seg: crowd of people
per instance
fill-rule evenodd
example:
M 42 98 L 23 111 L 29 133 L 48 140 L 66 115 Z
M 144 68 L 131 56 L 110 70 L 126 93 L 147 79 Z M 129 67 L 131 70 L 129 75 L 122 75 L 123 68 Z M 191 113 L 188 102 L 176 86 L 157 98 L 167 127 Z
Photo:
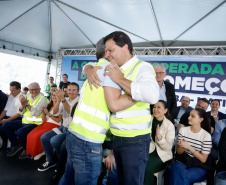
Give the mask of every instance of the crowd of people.
M 190 98 L 185 96 L 181 99 L 181 106 L 177 106 L 174 85 L 164 80 L 166 70 L 164 65 L 158 64 L 154 66 L 144 61 L 139 60 L 133 53 L 133 48 L 131 40 L 125 33 L 116 31 L 99 40 L 96 46 L 96 53 L 97 63 L 89 63 L 84 66 L 83 73 L 88 76 L 79 93 L 79 85 L 74 82 L 68 82 L 68 74 L 63 74 L 63 80 L 58 87 L 54 82 L 54 78 L 50 76 L 45 91 L 48 96 L 44 96 L 38 83 L 34 82 L 29 85 L 28 89 L 24 88 L 22 93 L 20 83 L 16 81 L 10 82 L 10 90 L 11 94 L 9 97 L 0 90 L 0 135 L 5 147 L 7 140 L 11 142 L 11 150 L 6 154 L 9 158 L 19 153 L 19 159 L 29 158 L 37 160 L 46 155 L 46 162 L 36 170 L 43 172 L 51 168 L 56 168 L 56 173 L 50 182 L 62 185 L 68 185 L 72 184 L 79 185 L 86 184 L 96 185 L 101 173 L 103 160 L 108 172 L 106 184 L 123 185 L 152 185 L 157 184 L 156 173 L 163 171 L 165 184 L 173 185 L 184 184 L 192 184 L 206 180 L 208 185 L 225 183 L 226 161 L 224 153 L 226 149 L 226 114 L 219 112 L 220 101 L 216 99 L 210 101 L 205 98 L 200 98 L 194 108 L 190 107 Z M 109 154 L 103 159 L 103 149 L 110 150 Z M 211 111 L 206 112 L 210 104 Z

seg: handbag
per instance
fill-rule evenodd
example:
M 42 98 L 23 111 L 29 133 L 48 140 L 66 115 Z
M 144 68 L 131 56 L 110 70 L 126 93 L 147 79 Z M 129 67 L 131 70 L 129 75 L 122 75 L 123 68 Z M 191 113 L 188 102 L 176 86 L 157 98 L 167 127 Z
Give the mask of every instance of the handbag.
M 184 152 L 181 154 L 177 154 L 176 152 L 176 160 L 181 162 L 185 164 L 189 167 L 196 167 L 203 168 L 209 171 L 214 171 L 216 166 L 216 163 L 214 157 L 210 154 L 209 154 L 207 159 L 205 163 L 203 163 L 196 158 L 195 157 L 191 157 L 191 156 Z

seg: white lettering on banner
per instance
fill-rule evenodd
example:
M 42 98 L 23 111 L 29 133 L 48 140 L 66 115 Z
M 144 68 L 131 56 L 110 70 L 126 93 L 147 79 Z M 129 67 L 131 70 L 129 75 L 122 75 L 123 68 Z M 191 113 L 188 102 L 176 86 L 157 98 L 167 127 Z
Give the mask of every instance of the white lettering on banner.
M 165 80 L 170 80 L 168 81 L 172 84 L 176 84 L 174 82 L 174 78 L 171 76 L 167 75 L 164 79 Z
M 223 80 L 220 86 L 221 90 L 226 93 L 226 79 L 224 80 Z
M 200 91 L 204 91 L 204 84 L 205 78 L 193 77 L 192 80 L 192 85 L 191 90 Z
M 179 89 L 180 87 L 178 86 L 184 87 L 185 85 L 185 90 L 190 90 L 191 86 L 191 77 L 187 77 L 183 80 L 180 76 L 176 76 L 176 78 L 175 89 Z
M 175 76 L 175 81 L 174 78 L 171 76 L 167 75 L 164 80 L 169 80 L 170 83 L 175 84 L 175 90 L 179 89 L 184 88 L 184 90 L 193 91 L 198 91 L 202 92 L 206 89 L 208 92 L 208 94 L 213 95 L 213 93 L 215 93 L 221 90 L 226 93 L 226 79 L 222 81 L 219 80 L 221 79 L 215 78 L 210 78 L 206 80 L 206 78 L 202 77 L 185 77 L 183 80 L 181 76 Z
M 215 92 L 219 91 L 220 89 L 221 88 L 215 87 L 217 86 L 213 87 L 210 85 L 213 83 L 217 84 L 220 83 L 220 80 L 216 78 L 211 78 L 207 80 L 205 84 L 205 88 L 209 91 L 210 96 L 211 95 Z

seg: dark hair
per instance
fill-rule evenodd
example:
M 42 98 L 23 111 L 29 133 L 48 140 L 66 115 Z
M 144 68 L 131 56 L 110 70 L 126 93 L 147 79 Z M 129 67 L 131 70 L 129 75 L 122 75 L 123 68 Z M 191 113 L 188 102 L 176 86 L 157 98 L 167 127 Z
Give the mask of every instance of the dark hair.
M 79 86 L 76 82 L 72 82 L 68 84 L 67 87 L 70 85 L 73 85 L 77 86 L 79 92 Z
M 220 106 L 220 101 L 218 99 L 214 99 L 211 101 L 211 105 L 213 101 L 217 101 L 219 104 Z
M 62 88 L 63 89 L 68 87 L 66 86 L 65 84 Z
M 72 108 L 71 111 L 71 117 L 73 118 L 75 110 L 78 104 L 78 102 L 76 102 Z
M 104 57 L 105 53 L 105 47 L 104 38 L 102 38 L 97 42 L 96 47 L 96 57 L 98 61 L 99 59 Z
M 51 76 L 48 78 L 52 78 L 53 80 L 55 79 Z
M 166 101 L 162 100 L 157 101 L 159 102 L 163 105 L 164 109 L 167 109 L 167 113 L 166 111 L 165 116 L 169 121 L 170 119 L 169 109 L 168 109 Z
M 15 86 L 16 89 L 21 89 L 21 84 L 20 83 L 16 81 L 12 81 L 10 84 L 10 86 Z
M 67 76 L 68 79 L 68 75 L 66 74 L 61 75 L 63 76 Z
M 211 119 L 209 114 L 207 114 L 205 110 L 198 108 L 194 109 L 197 111 L 200 118 L 203 118 L 203 121 L 201 123 L 201 128 L 202 128 L 208 132 L 209 133 L 211 133 Z
M 50 96 L 50 101 L 48 105 L 47 106 L 48 113 L 50 111 L 53 106 L 53 102 Z M 51 95 L 52 97 L 52 94 Z
M 209 105 L 210 104 L 209 100 L 208 100 L 205 98 L 201 98 L 197 101 L 201 101 L 200 100 L 207 103 Z
M 28 91 L 29 90 L 28 87 L 24 87 L 23 89 L 24 91 Z
M 128 49 L 131 55 L 133 55 L 133 46 L 131 41 L 128 35 L 127 36 L 124 32 L 118 31 L 116 31 L 111 33 L 105 37 L 104 38 L 104 43 L 109 40 L 112 39 L 114 40 L 117 46 L 122 47 L 126 44 L 128 45 Z
M 58 87 L 56 86 L 58 85 L 54 84 L 50 87 Z

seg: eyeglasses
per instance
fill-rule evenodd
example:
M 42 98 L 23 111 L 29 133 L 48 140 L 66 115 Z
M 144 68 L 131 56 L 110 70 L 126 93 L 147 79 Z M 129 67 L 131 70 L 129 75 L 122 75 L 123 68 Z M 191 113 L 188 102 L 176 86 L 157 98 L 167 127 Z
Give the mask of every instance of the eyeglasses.
M 29 89 L 29 91 L 37 91 L 39 89 Z
M 156 75 L 162 75 L 166 72 L 156 72 Z

